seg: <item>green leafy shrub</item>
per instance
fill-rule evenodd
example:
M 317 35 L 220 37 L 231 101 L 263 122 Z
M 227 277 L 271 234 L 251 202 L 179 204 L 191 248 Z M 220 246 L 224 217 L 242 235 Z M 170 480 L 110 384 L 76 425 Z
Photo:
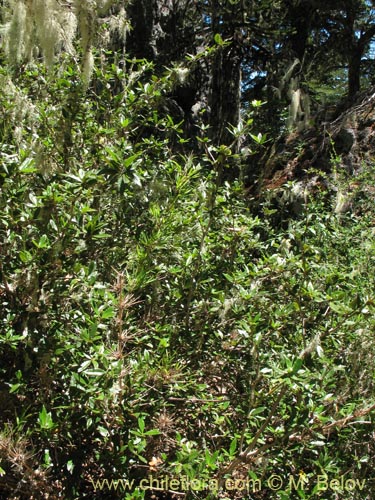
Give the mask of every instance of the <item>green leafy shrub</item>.
M 284 219 L 281 228 L 272 224 L 272 218 L 255 215 L 238 181 L 225 182 L 225 169 L 233 157 L 228 147 L 214 147 L 201 129 L 201 154 L 192 154 L 181 129 L 161 106 L 170 84 L 168 73 L 163 78 L 152 76 L 152 65 L 139 61 L 128 74 L 114 65 L 97 72 L 95 85 L 87 93 L 71 66 L 48 78 L 38 69 L 27 71 L 14 82 L 13 100 L 3 96 L 0 105 L 5 114 L 0 179 L 1 286 L 0 391 L 2 436 L 0 440 L 1 489 L 8 498 L 16 498 L 15 484 L 19 486 L 18 498 L 30 498 L 20 478 L 21 473 L 35 486 L 35 498 L 149 498 L 173 498 L 173 490 L 192 498 L 239 498 L 247 486 L 253 498 L 334 498 L 342 491 L 324 482 L 344 475 L 357 482 L 354 489 L 346 488 L 345 498 L 363 498 L 373 490 L 369 479 L 375 466 L 372 432 L 374 415 L 373 266 L 374 235 L 371 208 L 339 218 L 318 200 L 308 200 L 300 217 Z M 20 95 L 33 113 L 15 114 Z M 269 480 L 276 474 L 281 484 L 276 488 Z M 156 482 L 142 489 L 150 475 Z

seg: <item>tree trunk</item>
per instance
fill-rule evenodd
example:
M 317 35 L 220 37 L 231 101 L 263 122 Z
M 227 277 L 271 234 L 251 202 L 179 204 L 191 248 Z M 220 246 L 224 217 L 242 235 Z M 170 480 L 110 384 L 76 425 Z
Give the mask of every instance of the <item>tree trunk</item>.
M 366 50 L 372 39 L 375 35 L 375 24 L 368 29 L 368 30 L 363 32 L 358 40 L 357 40 L 355 36 L 354 29 L 353 27 L 352 40 L 352 48 L 349 61 L 348 68 L 348 96 L 351 101 L 360 90 L 361 84 L 360 86 L 361 66 L 362 58 Z
M 157 53 L 156 47 L 157 39 L 156 35 L 158 30 L 154 27 L 157 27 L 156 14 L 155 10 L 157 6 L 157 2 L 154 0 L 136 0 L 129 5 L 128 10 L 132 29 L 130 33 L 127 50 L 128 49 L 132 56 L 140 59 L 144 58 L 150 60 L 155 60 Z
M 233 45 L 228 47 L 220 47 L 213 61 L 211 90 L 210 95 L 210 120 L 212 139 L 216 145 L 224 144 L 228 146 L 233 143 L 233 136 L 228 129 L 229 125 L 237 126 L 240 118 L 240 95 L 241 73 L 241 59 L 237 46 Z
M 348 97 L 350 101 L 354 99 L 355 95 L 360 91 L 360 78 L 361 60 L 363 54 L 361 48 L 355 47 L 357 48 L 353 49 L 349 60 L 348 69 Z
M 232 144 L 234 139 L 228 128 L 230 125 L 237 126 L 239 121 L 240 113 L 241 64 L 241 47 L 237 32 L 238 28 L 235 27 L 238 16 L 237 12 L 226 10 L 223 12 L 219 1 L 214 0 L 211 5 L 212 13 L 211 11 L 212 21 L 211 28 L 213 38 L 217 34 L 221 35 L 222 39 L 229 42 L 229 45 L 223 46 L 219 46 L 212 63 L 211 74 L 211 85 L 209 99 L 210 115 L 211 137 L 215 145 L 224 145 L 228 146 Z

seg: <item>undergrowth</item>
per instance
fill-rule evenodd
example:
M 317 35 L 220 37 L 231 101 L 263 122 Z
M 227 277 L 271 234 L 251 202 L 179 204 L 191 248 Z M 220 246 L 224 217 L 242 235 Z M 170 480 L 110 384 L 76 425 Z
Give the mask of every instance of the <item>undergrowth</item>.
M 1 283 L 0 452 L 0 487 L 2 498 L 128 499 L 165 498 L 264 498 L 370 498 L 373 489 L 374 451 L 374 282 L 373 273 L 375 242 L 372 208 L 338 217 L 319 196 L 307 199 L 300 216 L 284 220 L 281 228 L 272 224 L 272 217 L 256 215 L 239 182 L 223 182 L 232 154 L 228 148 L 212 146 L 203 125 L 198 135 L 199 151 L 191 151 L 181 129 L 160 105 L 169 89 L 168 76 L 154 77 L 150 63 L 142 62 L 128 75 L 115 66 L 95 76 L 107 84 L 100 86 L 100 100 L 86 92 L 71 66 L 54 76 L 42 74 L 40 68 L 28 69 L 0 100 L 3 115 L 0 184 Z

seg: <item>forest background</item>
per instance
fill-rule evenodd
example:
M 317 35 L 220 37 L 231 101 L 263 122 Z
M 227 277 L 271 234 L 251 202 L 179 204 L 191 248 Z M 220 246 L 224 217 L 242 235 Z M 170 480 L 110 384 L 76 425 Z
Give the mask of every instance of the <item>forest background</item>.
M 71 0 L 4 0 L 0 2 L 0 115 L 0 236 L 0 411 L 0 497 L 6 499 L 172 499 L 176 498 L 371 499 L 375 484 L 374 400 L 374 152 L 373 129 L 375 6 L 365 0 L 194 0 Z M 366 151 L 360 144 L 366 134 Z

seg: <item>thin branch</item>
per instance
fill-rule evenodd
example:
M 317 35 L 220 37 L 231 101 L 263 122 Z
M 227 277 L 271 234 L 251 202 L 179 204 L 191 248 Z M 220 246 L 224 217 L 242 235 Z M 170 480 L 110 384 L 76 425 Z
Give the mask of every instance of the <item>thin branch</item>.
M 273 441 L 268 443 L 258 450 L 254 450 L 258 441 L 274 416 L 281 401 L 288 389 L 288 385 L 285 381 L 280 389 L 279 393 L 270 410 L 268 415 L 259 429 L 246 449 L 242 452 L 227 465 L 218 471 L 219 484 L 222 484 L 225 475 L 230 473 L 239 465 L 252 457 L 269 448 L 273 445 Z M 343 320 L 334 327 L 322 333 L 317 333 L 307 346 L 300 353 L 298 358 L 304 360 L 315 351 L 321 340 L 334 332 L 349 318 L 359 311 L 356 310 L 344 316 Z M 342 427 L 360 416 L 366 415 L 375 408 L 375 404 L 366 409 L 356 411 L 352 415 L 322 427 L 321 426 L 320 431 L 327 434 L 331 428 L 338 427 Z M 294 434 L 288 438 L 300 441 L 304 437 Z M 308 431 L 307 435 L 310 436 L 319 430 L 315 428 Z M 328 310 L 324 313 L 327 314 Z

